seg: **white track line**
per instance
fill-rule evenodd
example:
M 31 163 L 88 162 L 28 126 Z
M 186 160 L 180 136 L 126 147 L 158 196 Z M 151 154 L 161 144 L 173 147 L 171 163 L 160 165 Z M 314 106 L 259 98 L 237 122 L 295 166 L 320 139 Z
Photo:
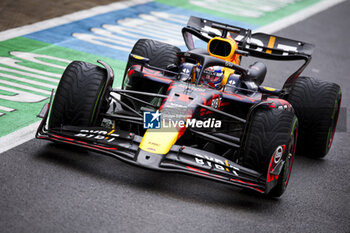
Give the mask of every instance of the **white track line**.
M 35 134 L 36 131 L 39 126 L 40 122 L 37 122 L 16 131 L 5 136 L 0 138 L 0 153 L 4 152 L 22 144 L 34 138 Z
M 96 7 L 89 10 L 80 11 L 75 13 L 52 19 L 43 21 L 29 25 L 1 32 L 0 33 L 0 41 L 20 36 L 42 30 L 52 27 L 68 23 L 100 14 L 126 8 L 138 4 L 149 2 L 151 0 L 133 0 L 125 2 L 119 2 L 104 6 Z M 255 30 L 267 33 L 273 33 L 303 20 L 313 15 L 323 11 L 346 0 L 325 0 L 318 3 L 275 22 Z M 39 124 L 39 121 L 26 127 L 14 132 L 0 138 L 0 153 L 4 152 L 25 142 L 34 138 L 34 135 Z

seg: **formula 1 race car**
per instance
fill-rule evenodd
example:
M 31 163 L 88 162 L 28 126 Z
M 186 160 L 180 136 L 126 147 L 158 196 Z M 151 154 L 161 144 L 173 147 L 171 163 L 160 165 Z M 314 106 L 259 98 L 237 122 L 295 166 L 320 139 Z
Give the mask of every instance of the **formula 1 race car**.
M 191 17 L 182 32 L 188 51 L 183 52 L 175 46 L 149 39 L 139 39 L 130 53 L 121 89 L 112 87 L 114 76 L 112 68 L 102 61 L 98 61 L 102 66 L 76 61 L 69 64 L 62 76 L 53 101 L 45 105 L 40 115 L 43 119 L 37 133 L 36 138 L 71 144 L 98 151 L 138 166 L 156 170 L 182 172 L 254 190 L 275 197 L 280 197 L 285 190 L 290 177 L 294 156 L 296 152 L 313 157 L 324 157 L 328 152 L 332 143 L 341 102 L 341 90 L 337 84 L 299 76 L 310 61 L 314 46 L 303 42 L 260 33 L 255 33 L 242 28 L 195 17 Z M 270 88 L 262 85 L 266 74 L 266 65 L 258 61 L 247 67 L 241 66 L 242 56 L 250 56 L 259 58 L 284 61 L 299 60 L 304 61 L 301 67 L 287 79 L 281 89 Z M 195 46 L 202 43 L 206 48 Z

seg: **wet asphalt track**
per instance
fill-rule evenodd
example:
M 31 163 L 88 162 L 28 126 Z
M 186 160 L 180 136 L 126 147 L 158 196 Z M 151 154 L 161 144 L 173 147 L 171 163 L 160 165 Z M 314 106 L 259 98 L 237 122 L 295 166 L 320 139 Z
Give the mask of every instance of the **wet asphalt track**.
M 349 132 L 337 133 L 331 152 L 325 159 L 315 160 L 297 155 L 289 187 L 281 199 L 270 199 L 233 187 L 198 178 L 180 174 L 162 173 L 137 168 L 108 157 L 76 148 L 56 145 L 47 141 L 33 140 L 0 155 L 0 232 L 7 232 L 350 232 L 350 165 Z M 350 0 L 277 33 L 278 35 L 315 43 L 317 47 L 313 60 L 305 74 L 337 82 L 342 86 L 343 94 L 342 107 L 349 108 L 350 76 L 348 72 L 350 62 L 349 33 L 350 18 L 348 14 L 350 7 Z M 286 68 L 276 66 L 276 70 L 268 74 L 286 73 Z M 281 83 L 275 81 L 269 83 Z

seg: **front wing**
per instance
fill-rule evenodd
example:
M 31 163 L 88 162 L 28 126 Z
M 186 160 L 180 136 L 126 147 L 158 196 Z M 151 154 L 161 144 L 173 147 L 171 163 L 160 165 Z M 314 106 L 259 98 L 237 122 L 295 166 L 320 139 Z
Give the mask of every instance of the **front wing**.
M 111 130 L 101 127 L 85 127 L 65 126 L 48 130 L 46 126 L 47 117 L 49 110 L 49 105 L 46 105 L 45 113 L 41 115 L 44 117 L 36 133 L 36 138 L 75 145 L 103 153 L 129 163 L 142 167 L 155 170 L 171 172 L 180 172 L 198 176 L 229 184 L 254 190 L 261 193 L 267 193 L 276 185 L 275 181 L 267 182 L 263 175 L 255 171 L 239 165 L 225 158 L 210 152 L 186 146 L 174 145 L 167 154 L 156 154 L 144 151 L 139 148 L 142 137 L 133 133 L 119 130 Z

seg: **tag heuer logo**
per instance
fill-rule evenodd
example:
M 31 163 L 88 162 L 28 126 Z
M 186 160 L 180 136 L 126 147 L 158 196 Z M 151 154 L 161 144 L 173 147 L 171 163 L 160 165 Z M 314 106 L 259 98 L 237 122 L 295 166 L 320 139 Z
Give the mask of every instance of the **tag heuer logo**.
M 143 115 L 143 128 L 146 129 L 160 129 L 161 125 L 161 114 L 158 110 L 155 112 L 144 112 Z

